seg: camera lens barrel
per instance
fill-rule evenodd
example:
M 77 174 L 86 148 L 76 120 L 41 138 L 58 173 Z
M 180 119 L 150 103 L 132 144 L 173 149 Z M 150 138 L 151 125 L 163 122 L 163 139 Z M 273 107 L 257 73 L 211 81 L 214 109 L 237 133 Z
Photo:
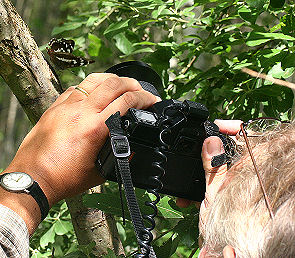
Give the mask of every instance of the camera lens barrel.
M 154 95 L 161 97 L 161 94 L 163 97 L 164 90 L 161 78 L 160 77 L 150 66 L 140 61 L 130 61 L 126 62 L 120 63 L 111 67 L 104 72 L 109 73 L 113 73 L 119 76 L 133 78 L 139 81 L 139 82 L 143 88 L 144 89 L 150 92 Z

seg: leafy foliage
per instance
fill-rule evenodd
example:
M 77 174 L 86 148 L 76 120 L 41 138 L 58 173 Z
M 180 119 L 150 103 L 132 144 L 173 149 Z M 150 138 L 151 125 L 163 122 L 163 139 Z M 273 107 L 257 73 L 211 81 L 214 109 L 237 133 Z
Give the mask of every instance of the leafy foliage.
M 294 2 L 286 0 L 193 0 L 168 1 L 156 0 L 86 0 L 66 0 L 60 8 L 68 14 L 67 19 L 54 29 L 52 33 L 55 37 L 69 37 L 76 41 L 76 51 L 88 51 L 88 55 L 95 59 L 98 65 L 95 71 L 103 70 L 116 63 L 128 60 L 141 60 L 147 62 L 162 76 L 165 89 L 165 98 L 189 98 L 206 105 L 210 112 L 212 118 L 236 118 L 245 120 L 263 115 L 287 119 L 292 117 L 293 95 L 292 90 L 260 79 L 251 77 L 240 70 L 245 67 L 285 80 L 290 79 L 294 72 L 295 49 L 294 45 L 295 33 Z M 159 257 L 174 257 L 177 252 L 187 258 L 197 245 L 197 212 L 196 208 L 178 209 L 170 198 L 164 196 L 162 200 L 156 236 L 156 251 Z M 116 216 L 120 216 L 120 209 L 113 204 L 119 202 L 117 192 L 84 197 L 86 203 L 92 207 L 97 207 Z M 123 244 L 132 252 L 136 246 L 134 235 L 129 222 L 125 228 L 120 222 L 118 226 Z M 55 237 L 43 237 L 41 248 L 53 245 L 62 229 L 56 224 L 48 229 Z M 138 190 L 140 200 L 151 197 Z M 106 257 L 114 257 L 111 251 Z
M 63 257 L 69 252 L 78 251 L 78 246 L 74 232 L 70 217 L 70 215 L 65 202 L 61 202 L 55 206 L 51 209 L 49 214 L 45 220 L 41 223 L 30 242 L 30 249 L 31 257 L 36 258 L 51 257 L 53 253 L 55 257 Z
M 98 59 L 102 66 L 109 65 L 128 59 L 140 59 L 148 63 L 162 76 L 166 91 L 166 97 L 176 98 L 185 97 L 189 91 L 189 97 L 204 104 L 209 108 L 212 118 L 232 118 L 247 119 L 261 115 L 290 118 L 293 101 L 293 94 L 291 90 L 265 82 L 257 78 L 252 78 L 241 72 L 241 68 L 246 67 L 278 78 L 287 79 L 293 74 L 294 39 L 294 4 L 283 1 L 254 0 L 238 1 L 213 0 L 209 1 L 197 0 L 167 1 L 155 0 L 137 1 L 103 1 L 81 1 L 66 1 L 63 5 L 63 9 L 69 11 L 67 21 L 53 30 L 53 35 L 75 36 L 79 46 L 83 49 L 87 47 L 89 55 Z

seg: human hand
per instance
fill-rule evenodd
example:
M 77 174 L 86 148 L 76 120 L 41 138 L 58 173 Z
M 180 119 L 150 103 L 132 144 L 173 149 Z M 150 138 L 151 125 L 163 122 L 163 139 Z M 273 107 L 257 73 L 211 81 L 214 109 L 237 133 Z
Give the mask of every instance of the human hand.
M 205 198 L 202 202 L 200 207 L 199 222 L 199 231 L 201 236 L 204 230 L 207 220 L 208 214 L 210 209 L 210 205 L 213 203 L 217 193 L 222 187 L 225 181 L 228 169 L 226 164 L 216 167 L 211 167 L 211 161 L 213 157 L 224 153 L 223 144 L 219 137 L 213 136 L 206 139 L 203 144 L 202 154 L 202 158 L 206 181 L 206 189 Z M 220 132 L 229 135 L 235 135 L 239 132 L 242 121 L 238 120 L 215 120 L 214 123 L 218 125 Z M 199 240 L 202 241 L 202 239 Z
M 196 203 L 197 206 L 200 207 L 199 224 L 199 229 L 201 234 L 204 229 L 206 223 L 209 209 L 210 205 L 214 202 L 215 196 L 222 186 L 224 182 L 226 176 L 227 168 L 227 164 L 217 167 L 213 168 L 211 165 L 211 161 L 213 157 L 224 153 L 223 144 L 219 137 L 213 136 L 206 139 L 203 144 L 202 155 L 203 166 L 205 171 L 206 185 L 206 189 L 205 198 L 200 205 L 200 203 Z M 219 132 L 229 135 L 235 135 L 239 132 L 242 121 L 238 120 L 215 120 L 214 122 L 219 128 Z M 192 201 L 180 198 L 178 198 L 176 203 L 180 207 L 186 207 L 190 205 Z
M 98 153 L 104 142 L 108 134 L 108 130 L 105 124 L 105 120 L 112 114 L 119 110 L 123 114 L 131 107 L 143 109 L 153 104 L 158 100 L 155 96 L 148 92 L 143 90 L 139 83 L 135 80 L 130 78 L 121 78 L 112 74 L 102 74 L 94 73 L 89 76 L 78 86 L 88 92 L 90 96 L 87 96 L 82 92 L 72 87 L 62 94 L 56 101 L 43 115 L 38 122 L 24 140 L 19 149 L 14 159 L 4 172 L 19 171 L 28 173 L 38 182 L 48 199 L 50 206 L 60 200 L 73 195 L 80 193 L 93 186 L 102 183 L 103 180 L 95 169 L 95 163 Z

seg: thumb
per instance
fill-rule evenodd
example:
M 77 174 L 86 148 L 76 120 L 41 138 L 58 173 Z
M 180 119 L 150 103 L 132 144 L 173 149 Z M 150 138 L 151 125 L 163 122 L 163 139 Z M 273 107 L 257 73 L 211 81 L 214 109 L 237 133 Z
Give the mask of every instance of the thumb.
M 223 146 L 223 144 L 220 138 L 216 136 L 213 136 L 206 139 L 203 144 L 202 155 L 203 166 L 205 171 L 206 185 L 206 189 L 205 198 L 202 203 L 200 209 L 200 218 L 199 223 L 200 233 L 202 234 L 207 221 L 207 218 L 210 205 L 212 204 L 218 191 L 222 185 L 224 181 L 227 170 L 227 164 L 216 167 L 212 167 L 211 162 L 213 157 L 221 154 L 225 152 Z
M 206 139 L 203 144 L 202 155 L 203 166 L 205 171 L 206 183 L 206 194 L 210 193 L 215 190 L 218 191 L 219 187 L 218 188 L 220 182 L 222 182 L 225 176 L 227 169 L 227 164 L 215 167 L 212 167 L 212 161 L 213 157 L 217 156 L 224 153 L 225 152 L 223 146 L 223 144 L 220 138 L 216 136 L 213 136 Z

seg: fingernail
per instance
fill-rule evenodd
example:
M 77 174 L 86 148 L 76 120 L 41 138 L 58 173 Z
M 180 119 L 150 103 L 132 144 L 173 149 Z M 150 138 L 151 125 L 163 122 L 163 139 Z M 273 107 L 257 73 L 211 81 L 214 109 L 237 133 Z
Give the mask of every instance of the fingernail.
M 160 98 L 161 97 L 156 96 L 156 101 L 159 102 L 163 100 Z
M 223 144 L 221 140 L 217 137 L 213 137 L 207 141 L 207 153 L 212 156 L 215 156 L 224 153 Z

